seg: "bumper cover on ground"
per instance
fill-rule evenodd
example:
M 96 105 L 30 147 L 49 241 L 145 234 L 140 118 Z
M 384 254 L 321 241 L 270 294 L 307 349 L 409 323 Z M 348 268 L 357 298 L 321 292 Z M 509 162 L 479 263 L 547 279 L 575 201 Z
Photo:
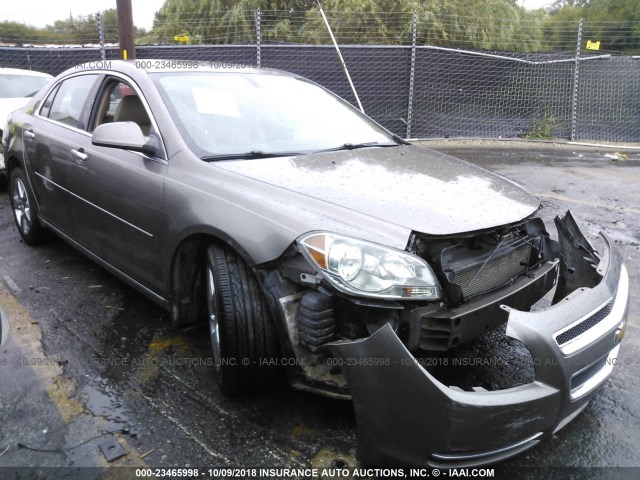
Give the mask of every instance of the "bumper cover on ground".
M 453 467 L 485 465 L 508 458 L 532 447 L 561 428 L 578 415 L 611 373 L 624 331 L 628 305 L 628 276 L 620 255 L 603 234 L 604 252 L 597 266 L 601 281 L 592 288 L 581 288 L 547 310 L 535 312 L 522 312 L 503 306 L 509 313 L 506 335 L 524 342 L 534 360 L 535 382 L 499 391 L 463 391 L 444 385 L 418 364 L 388 324 L 366 339 L 333 343 L 330 348 L 336 357 L 342 358 L 355 407 L 358 427 L 358 460 L 367 465 L 392 465 Z M 361 362 L 357 359 L 389 359 L 385 367 L 377 362 Z M 562 242 L 585 243 L 584 238 L 569 237 Z

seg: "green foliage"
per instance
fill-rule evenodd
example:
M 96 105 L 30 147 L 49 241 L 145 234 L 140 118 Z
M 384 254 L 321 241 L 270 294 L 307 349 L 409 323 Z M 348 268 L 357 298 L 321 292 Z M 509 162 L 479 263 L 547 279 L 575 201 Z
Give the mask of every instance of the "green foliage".
M 601 41 L 601 49 L 610 52 L 640 52 L 640 11 L 637 0 L 583 0 L 579 1 L 563 0 L 558 0 L 554 5 L 551 13 L 545 21 L 544 31 L 552 39 L 560 42 L 565 50 L 575 49 L 575 34 L 580 17 L 584 21 L 583 37 L 583 44 L 588 40 Z M 565 22 L 571 22 L 575 26 L 569 27 Z
M 579 21 L 583 14 L 582 8 L 572 6 L 568 6 L 562 8 L 551 16 L 546 18 L 543 27 L 544 34 L 550 43 L 556 46 L 557 50 L 574 52 L 576 48 Z
M 532 51 L 539 50 L 541 46 L 544 11 L 529 11 L 519 6 L 515 0 L 450 0 L 446 2 L 425 2 L 418 0 L 354 0 L 346 3 L 336 0 L 324 0 L 322 4 L 335 35 L 341 43 L 362 44 L 409 44 L 412 37 L 412 16 L 415 11 L 418 18 L 418 42 L 424 44 L 482 49 Z M 262 41 L 322 44 L 330 41 L 324 22 L 314 1 L 300 0 L 291 2 L 255 0 L 243 0 L 232 2 L 225 0 L 167 0 L 156 14 L 152 35 L 158 43 L 173 42 L 174 36 L 189 36 L 191 43 L 239 43 L 252 41 L 255 36 L 253 11 L 259 9 L 266 13 L 261 24 Z
M 327 0 L 322 3 L 325 12 L 329 20 L 334 35 L 344 43 L 364 44 L 368 43 L 387 44 L 405 44 L 411 41 L 412 24 L 411 17 L 412 13 L 411 4 L 407 2 L 385 2 L 396 4 L 384 6 L 392 10 L 382 10 L 377 0 L 357 0 L 347 3 L 336 0 Z M 307 43 L 328 43 L 330 39 L 323 19 L 317 9 L 311 9 L 306 12 L 306 20 L 300 28 L 299 37 Z
M 0 43 L 37 44 L 94 44 L 99 42 L 99 34 L 98 19 L 96 15 L 91 14 L 87 16 L 80 16 L 54 21 L 54 23 L 43 28 L 38 28 L 15 22 L 0 22 Z M 106 43 L 118 43 L 117 9 L 109 9 L 103 12 L 103 18 Z M 135 36 L 142 36 L 147 33 L 143 29 L 135 28 Z
M 0 22 L 0 43 L 27 43 L 33 40 L 22 40 L 25 39 L 31 39 L 35 40 L 37 37 L 37 29 L 17 22 L 2 21 L 4 22 Z
M 550 111 L 546 110 L 543 114 L 538 113 L 534 114 L 531 125 L 525 135 L 525 139 L 536 139 L 549 140 L 553 138 L 553 132 L 557 125 L 556 117 Z
M 251 42 L 255 41 L 255 11 L 259 9 L 263 11 L 278 10 L 285 14 L 281 20 L 270 28 L 265 29 L 264 38 L 276 38 L 280 41 L 288 41 L 288 37 L 298 33 L 291 30 L 291 17 L 304 17 L 304 12 L 316 4 L 308 0 L 280 1 L 268 1 L 246 0 L 235 1 L 225 0 L 166 0 L 162 7 L 156 12 L 152 32 L 152 36 L 157 43 L 173 43 L 175 36 L 189 36 L 189 43 L 207 43 L 222 44 Z
M 514 52 L 575 51 L 579 18 L 584 20 L 583 49 L 587 40 L 601 41 L 603 50 L 615 52 L 640 52 L 640 9 L 637 5 L 638 0 L 557 0 L 549 10 L 526 10 L 515 0 L 443 0 L 426 2 L 422 0 L 353 0 L 347 3 L 336 0 L 323 0 L 322 4 L 335 35 L 341 44 L 409 44 L 412 38 L 412 15 L 416 12 L 418 23 L 417 44 Z M 256 11 L 261 10 L 261 38 L 264 43 L 294 43 L 327 44 L 330 40 L 315 0 L 166 0 L 156 14 L 151 32 L 136 29 L 137 44 L 162 43 L 176 43 L 175 37 L 188 37 L 191 44 L 231 44 L 254 43 L 256 35 Z M 0 22 L 0 43 L 75 44 L 98 43 L 98 31 L 96 15 L 89 15 L 57 20 L 44 28 L 37 28 L 15 22 Z M 106 43 L 118 43 L 117 14 L 115 8 L 104 11 Z
M 524 52 L 540 50 L 542 35 L 541 27 L 545 12 L 541 10 L 529 11 L 509 0 L 473 0 L 471 1 L 457 1 L 442 3 L 416 2 L 414 6 L 419 18 L 420 30 L 420 43 L 443 46 L 456 46 L 492 50 L 519 51 Z

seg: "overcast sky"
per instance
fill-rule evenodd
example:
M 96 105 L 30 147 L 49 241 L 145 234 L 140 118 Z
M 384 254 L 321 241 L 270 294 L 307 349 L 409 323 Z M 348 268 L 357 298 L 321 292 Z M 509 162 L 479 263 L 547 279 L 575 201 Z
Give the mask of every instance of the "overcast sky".
M 70 14 L 75 17 L 94 13 L 116 7 L 116 0 L 34 0 L 12 1 L 4 0 L 4 5 L 0 12 L 0 21 L 6 20 L 19 22 L 38 27 L 43 27 L 48 24 L 52 24 L 56 20 L 68 18 Z M 134 23 L 138 27 L 150 29 L 152 25 L 155 13 L 165 1 L 163 0 L 132 0 Z M 520 4 L 530 8 L 538 8 L 549 4 L 554 0 L 519 0 Z
M 34 0 L 12 1 L 4 0 L 4 5 L 0 12 L 0 21 L 4 20 L 15 21 L 38 27 L 43 27 L 48 24 L 53 24 L 56 20 L 68 18 L 70 14 L 75 17 L 81 15 L 83 16 L 116 7 L 116 0 Z M 153 23 L 154 14 L 163 4 L 165 0 L 132 0 L 132 7 L 135 26 L 150 29 Z

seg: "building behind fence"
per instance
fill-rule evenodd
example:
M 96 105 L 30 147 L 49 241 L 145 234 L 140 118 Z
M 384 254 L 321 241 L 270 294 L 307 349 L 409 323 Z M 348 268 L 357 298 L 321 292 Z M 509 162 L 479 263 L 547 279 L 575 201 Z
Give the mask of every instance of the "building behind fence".
M 640 142 L 640 57 L 585 49 L 587 42 L 606 44 L 606 38 L 587 38 L 584 32 L 594 25 L 567 23 L 565 28 L 574 38 L 574 50 L 566 50 L 567 43 L 556 45 L 539 41 L 535 52 L 523 53 L 517 39 L 500 51 L 476 49 L 460 40 L 424 42 L 426 25 L 415 15 L 386 14 L 389 24 L 397 34 L 380 37 L 336 29 L 344 58 L 366 113 L 393 132 L 404 137 L 421 138 L 479 137 L 484 138 L 563 138 L 577 140 Z M 173 59 L 253 65 L 290 71 L 307 77 L 335 92 L 355 105 L 356 101 L 328 36 L 311 38 L 295 37 L 290 21 L 281 43 L 272 24 L 283 21 L 279 12 L 245 12 L 244 28 L 238 28 L 234 38 L 225 37 L 225 44 L 213 44 L 222 38 L 197 38 L 199 44 L 174 44 L 185 41 L 185 36 L 177 37 L 173 44 L 137 46 L 138 59 Z M 55 74 L 83 62 L 111 61 L 119 57 L 117 46 L 104 46 L 104 30 L 96 27 L 96 39 L 81 39 L 95 46 L 0 46 L 0 66 L 38 70 Z M 340 12 L 329 12 L 330 23 L 339 25 Z M 519 25 L 525 32 L 518 38 L 526 38 L 526 25 Z M 358 38 L 366 38 L 366 42 L 358 43 Z

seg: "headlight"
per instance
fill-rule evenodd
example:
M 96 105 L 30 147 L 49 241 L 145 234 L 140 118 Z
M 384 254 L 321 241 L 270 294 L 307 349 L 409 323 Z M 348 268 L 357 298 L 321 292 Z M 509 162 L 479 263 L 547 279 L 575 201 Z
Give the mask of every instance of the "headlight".
M 379 298 L 437 300 L 441 297 L 438 281 L 429 265 L 422 259 L 409 253 L 358 239 L 330 233 L 314 232 L 300 237 L 297 242 L 303 254 L 323 277 L 339 290 L 354 295 Z

